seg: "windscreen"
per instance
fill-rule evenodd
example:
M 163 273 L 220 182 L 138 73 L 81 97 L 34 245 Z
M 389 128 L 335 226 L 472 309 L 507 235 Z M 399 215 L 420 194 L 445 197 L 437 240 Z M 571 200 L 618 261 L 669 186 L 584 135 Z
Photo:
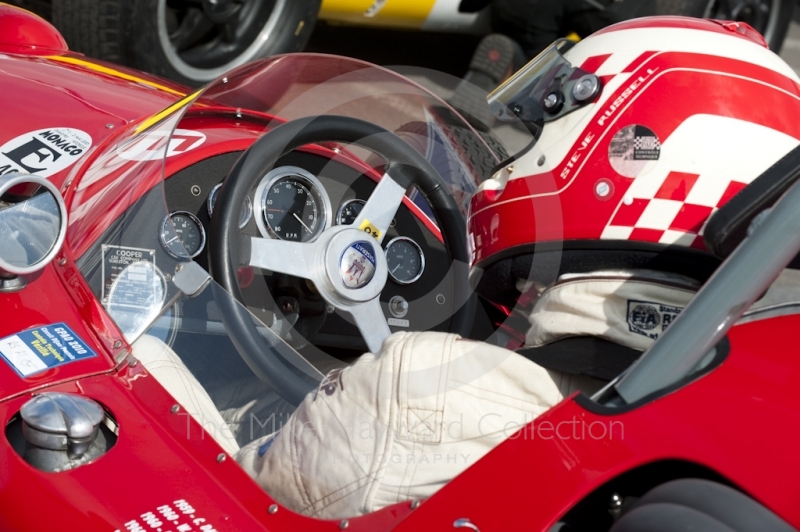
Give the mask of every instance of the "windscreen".
M 454 201 L 448 216 L 464 219 L 471 195 L 490 168 L 501 161 L 501 155 L 489 148 L 485 132 L 477 132 L 440 98 L 393 71 L 350 59 L 299 53 L 246 65 L 111 138 L 80 177 L 70 205 L 69 241 L 85 279 L 141 360 L 157 378 L 160 366 L 183 367 L 209 395 L 211 402 L 192 403 L 198 419 L 216 419 L 215 436 L 224 448 L 234 450 L 276 430 L 275 420 L 287 415 L 330 371 L 348 366 L 370 347 L 370 339 L 346 306 L 347 289 L 324 289 L 321 282 L 247 263 L 255 253 L 238 256 L 237 291 L 220 285 L 208 257 L 225 249 L 210 231 L 219 200 L 225 195 L 225 180 L 248 149 L 281 125 L 317 115 L 358 119 L 393 133 L 398 142 L 416 151 L 435 171 L 437 183 Z M 399 201 L 405 217 L 387 218 L 385 232 L 394 235 L 405 222 L 414 229 L 364 246 L 363 238 L 336 255 L 329 270 L 357 289 L 369 270 L 370 251 L 380 259 L 370 267 L 384 270 L 384 281 L 403 296 L 374 294 L 375 311 L 360 317 L 384 331 L 447 329 L 451 320 L 472 296 L 466 286 L 466 260 L 448 260 L 439 210 L 412 186 Z M 296 161 L 287 175 L 264 167 L 235 214 L 240 239 L 266 247 L 265 260 L 290 260 L 294 248 L 268 246 L 272 244 L 312 244 L 360 219 L 358 211 L 368 205 L 368 193 L 358 202 L 324 176 L 328 170 L 355 176 L 349 186 L 377 188 L 388 162 L 358 144 L 317 140 L 284 157 L 307 157 L 319 162 L 319 178 Z M 326 322 L 353 328 L 355 337 L 319 332 Z M 170 385 L 166 375 L 162 384 L 181 401 L 192 402 L 193 392 Z M 438 267 L 441 273 L 423 293 L 418 283 Z M 280 225 L 270 216 L 288 205 L 293 210 Z

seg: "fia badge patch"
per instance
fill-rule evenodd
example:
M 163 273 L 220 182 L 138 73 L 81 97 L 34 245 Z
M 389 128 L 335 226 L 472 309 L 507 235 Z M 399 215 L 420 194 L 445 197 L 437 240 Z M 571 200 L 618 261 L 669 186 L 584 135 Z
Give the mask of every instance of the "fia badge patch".
M 0 340 L 0 357 L 22 377 L 27 377 L 46 370 L 52 368 L 82 359 L 95 357 L 98 355 L 64 323 L 38 327 L 26 330 Z
M 0 175 L 11 173 L 35 174 L 45 178 L 51 176 L 75 163 L 92 146 L 92 137 L 84 131 L 72 128 L 59 127 L 39 130 L 23 134 L 8 141 L 0 147 Z
M 631 178 L 635 178 L 647 172 L 654 167 L 654 162 L 660 159 L 661 145 L 658 136 L 650 129 L 641 125 L 630 125 L 618 131 L 610 141 L 608 157 L 612 166 L 620 175 Z
M 653 302 L 632 300 L 628 300 L 627 305 L 627 321 L 630 331 L 647 337 L 653 339 L 657 339 L 677 317 L 683 309 L 683 307 L 676 307 Z

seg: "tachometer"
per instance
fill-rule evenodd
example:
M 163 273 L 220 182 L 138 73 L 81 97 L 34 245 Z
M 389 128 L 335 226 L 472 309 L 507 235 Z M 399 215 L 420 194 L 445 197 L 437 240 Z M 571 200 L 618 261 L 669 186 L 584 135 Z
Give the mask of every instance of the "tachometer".
M 206 236 L 202 223 L 194 214 L 184 211 L 178 211 L 167 215 L 161 223 L 160 241 L 165 250 L 175 258 L 183 259 L 194 258 L 201 252 L 205 244 Z
M 400 284 L 409 284 L 414 282 L 420 278 L 423 272 L 425 264 L 424 255 L 420 246 L 413 240 L 403 236 L 392 239 L 387 245 L 385 253 L 390 277 L 396 282 Z
M 302 169 L 291 167 L 283 167 L 269 173 L 258 187 L 257 194 L 260 199 L 260 209 L 257 220 L 260 229 L 271 237 L 289 241 L 306 242 L 315 240 L 330 221 L 330 211 L 328 198 L 322 193 L 319 181 Z

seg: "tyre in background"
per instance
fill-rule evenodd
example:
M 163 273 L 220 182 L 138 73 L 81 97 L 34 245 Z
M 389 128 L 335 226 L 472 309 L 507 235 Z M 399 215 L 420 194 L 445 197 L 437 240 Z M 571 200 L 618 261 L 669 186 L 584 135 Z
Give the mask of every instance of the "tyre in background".
M 795 0 L 657 0 L 659 14 L 678 15 L 726 20 L 732 20 L 746 22 L 763 35 L 768 43 L 771 50 L 776 53 L 780 52 L 791 22 L 794 9 Z
M 124 64 L 193 86 L 197 86 L 217 78 L 225 72 L 248 61 L 266 56 L 302 50 L 310 37 L 317 18 L 321 0 L 159 0 L 52 0 L 52 21 L 62 33 L 71 49 L 95 58 Z
M 767 508 L 745 494 L 731 487 L 705 479 L 688 478 L 674 480 L 653 488 L 631 506 L 614 525 L 609 532 L 674 532 L 687 531 L 720 532 L 797 532 L 794 528 Z

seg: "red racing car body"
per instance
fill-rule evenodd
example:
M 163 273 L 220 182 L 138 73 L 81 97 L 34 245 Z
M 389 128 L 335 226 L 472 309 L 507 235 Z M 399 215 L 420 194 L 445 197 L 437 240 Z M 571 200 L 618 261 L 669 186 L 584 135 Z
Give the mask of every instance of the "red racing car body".
M 227 78 L 199 96 L 174 83 L 70 53 L 54 29 L 29 14 L 0 6 L 0 75 L 4 111 L 0 119 L 0 175 L 32 173 L 46 178 L 60 191 L 69 215 L 63 248 L 40 271 L 27 277 L 23 287 L 6 286 L 0 292 L 0 339 L 5 359 L 0 365 L 0 413 L 6 432 L 0 439 L 0 527 L 4 530 L 180 531 L 199 530 L 447 530 L 460 527 L 477 530 L 549 530 L 559 522 L 572 523 L 574 529 L 608 530 L 628 503 L 654 487 L 678 478 L 702 478 L 733 487 L 794 527 L 800 528 L 800 507 L 797 503 L 800 460 L 795 443 L 800 433 L 800 360 L 793 331 L 800 318 L 792 314 L 754 319 L 731 328 L 704 368 L 636 403 L 618 409 L 577 394 L 532 421 L 508 425 L 508 438 L 426 501 L 408 501 L 344 522 L 308 518 L 277 505 L 204 430 L 131 354 L 131 336 L 109 310 L 107 278 L 88 275 L 87 257 L 96 252 L 105 268 L 114 263 L 99 246 L 121 218 L 155 189 L 170 212 L 187 211 L 202 221 L 211 181 L 184 175 L 193 165 L 227 156 L 214 178 L 224 177 L 237 154 L 292 115 L 290 104 L 280 119 L 257 102 L 248 108 L 248 98 L 258 93 L 222 90 Z M 18 433 L 22 406 L 44 392 L 62 392 L 90 398 L 103 406 L 110 446 L 100 457 L 67 470 L 47 471 L 30 464 Z M 77 340 L 77 360 L 59 361 L 28 374 L 8 360 L 9 340 L 28 333 L 45 337 L 36 345 Z M 373 188 L 382 174 L 360 154 L 336 144 L 317 143 L 300 150 L 324 166 L 334 164 L 366 188 Z M 417 205 L 405 198 L 403 223 L 414 224 L 413 235 L 433 249 L 447 238 Z M 174 133 L 151 136 L 155 130 L 191 107 Z M 337 76 L 361 72 L 343 58 Z M 271 59 L 274 80 L 290 74 Z M 303 79 L 308 86 L 333 76 L 321 71 L 318 79 Z M 133 137 L 140 143 L 133 151 L 121 150 Z M 456 456 L 434 456 L 433 461 L 461 460 Z M 440 324 L 447 330 L 447 319 L 424 317 Z M 108 154 L 133 153 L 129 158 L 110 158 Z M 231 74 L 230 84 L 249 79 Z M 448 300 L 458 290 L 446 286 Z M 317 56 L 298 56 L 309 63 Z M 716 327 L 711 321 L 695 327 Z

